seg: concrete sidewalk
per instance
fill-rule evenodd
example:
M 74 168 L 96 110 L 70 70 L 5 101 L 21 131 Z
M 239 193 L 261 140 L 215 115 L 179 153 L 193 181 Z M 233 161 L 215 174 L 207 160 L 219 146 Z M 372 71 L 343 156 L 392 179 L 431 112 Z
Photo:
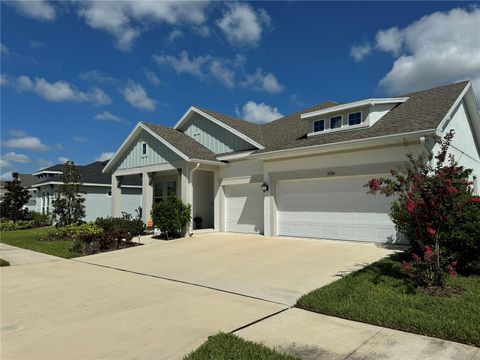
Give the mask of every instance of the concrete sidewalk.
M 480 349 L 475 347 L 453 342 L 362 323 L 319 314 L 295 308 L 286 311 L 234 333 L 248 340 L 262 343 L 281 352 L 297 355 L 305 360 L 338 360 L 342 359 L 369 360 L 379 359 L 400 360 L 408 359 L 413 360 L 469 360 L 480 359 Z
M 1 243 L 0 242 L 0 258 L 5 260 L 9 262 L 11 266 L 19 265 L 23 265 L 47 262 L 62 260 L 62 258 L 29 250 Z

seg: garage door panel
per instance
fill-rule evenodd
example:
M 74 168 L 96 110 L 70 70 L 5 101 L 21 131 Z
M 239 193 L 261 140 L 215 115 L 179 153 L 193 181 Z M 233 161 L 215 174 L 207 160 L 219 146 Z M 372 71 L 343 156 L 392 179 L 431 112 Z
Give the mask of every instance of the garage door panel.
M 363 185 L 370 179 L 366 177 L 344 177 L 346 178 L 290 180 L 280 181 L 277 187 L 278 223 L 279 235 L 364 241 L 383 242 L 396 235 L 395 228 L 388 215 L 390 208 L 391 199 L 380 196 L 368 195 Z
M 263 194 L 259 185 L 257 184 L 244 184 L 240 185 L 234 185 L 224 186 L 226 209 L 226 231 L 248 233 L 263 233 Z

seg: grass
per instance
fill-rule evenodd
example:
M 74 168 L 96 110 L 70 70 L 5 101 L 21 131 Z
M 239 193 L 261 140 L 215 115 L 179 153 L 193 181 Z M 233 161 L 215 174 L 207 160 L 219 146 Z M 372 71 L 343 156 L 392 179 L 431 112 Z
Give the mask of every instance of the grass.
M 400 253 L 374 263 L 357 272 L 350 274 L 335 282 L 306 294 L 299 299 L 296 306 L 307 310 L 410 332 L 480 346 L 480 276 L 457 277 L 448 279 L 448 285 L 456 285 L 464 289 L 464 293 L 448 298 L 431 296 L 419 290 L 414 289 L 406 283 L 400 269 Z
M 207 341 L 196 350 L 184 357 L 184 360 L 205 360 L 207 359 L 224 360 L 300 360 L 299 358 L 282 354 L 263 345 L 242 339 L 235 335 L 222 333 L 209 337 Z
M 29 229 L 25 230 L 5 231 L 0 231 L 0 242 L 14 246 L 64 258 L 72 258 L 82 255 L 71 251 L 72 242 L 70 240 L 44 241 L 39 240 L 39 235 L 45 235 L 53 227 L 42 227 L 44 228 Z
M 7 261 L 3 259 L 0 259 L 0 267 L 9 266 L 10 266 L 10 263 Z

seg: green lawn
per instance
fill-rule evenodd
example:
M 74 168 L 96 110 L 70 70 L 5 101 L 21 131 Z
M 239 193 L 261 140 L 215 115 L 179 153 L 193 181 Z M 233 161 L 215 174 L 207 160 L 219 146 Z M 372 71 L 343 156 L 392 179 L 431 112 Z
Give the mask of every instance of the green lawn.
M 244 340 L 234 335 L 222 333 L 217 334 L 217 335 L 209 337 L 209 339 L 196 350 L 185 357 L 184 360 L 259 360 L 300 360 L 299 358 L 282 354 L 276 351 L 270 349 L 260 344 Z
M 306 294 L 297 301 L 297 307 L 316 312 L 387 327 L 406 331 L 480 346 L 480 276 L 449 278 L 449 285 L 461 286 L 465 290 L 462 294 L 450 298 L 434 297 L 407 285 L 400 270 L 400 255 L 393 255 L 392 257 L 381 260 L 357 272 L 350 274 L 335 282 Z
M 10 263 L 7 261 L 3 259 L 0 259 L 0 267 L 9 266 L 10 266 Z
M 37 235 L 45 235 L 53 227 L 44 227 L 35 229 L 8 231 L 0 231 L 0 242 L 14 246 L 31 250 L 56 256 L 66 258 L 71 258 L 80 256 L 80 254 L 71 251 L 72 242 L 68 240 L 50 241 L 41 241 Z

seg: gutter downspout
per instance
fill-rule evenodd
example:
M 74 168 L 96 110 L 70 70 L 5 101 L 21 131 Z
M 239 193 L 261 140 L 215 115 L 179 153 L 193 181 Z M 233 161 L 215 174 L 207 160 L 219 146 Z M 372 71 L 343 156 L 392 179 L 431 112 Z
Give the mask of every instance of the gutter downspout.
M 188 231 L 189 235 L 189 236 L 193 236 L 193 178 L 192 176 L 195 171 L 197 171 L 200 166 L 200 164 L 198 161 L 195 166 L 191 171 L 190 169 L 189 180 L 189 184 L 191 184 L 191 196 L 192 212 L 189 227 Z

